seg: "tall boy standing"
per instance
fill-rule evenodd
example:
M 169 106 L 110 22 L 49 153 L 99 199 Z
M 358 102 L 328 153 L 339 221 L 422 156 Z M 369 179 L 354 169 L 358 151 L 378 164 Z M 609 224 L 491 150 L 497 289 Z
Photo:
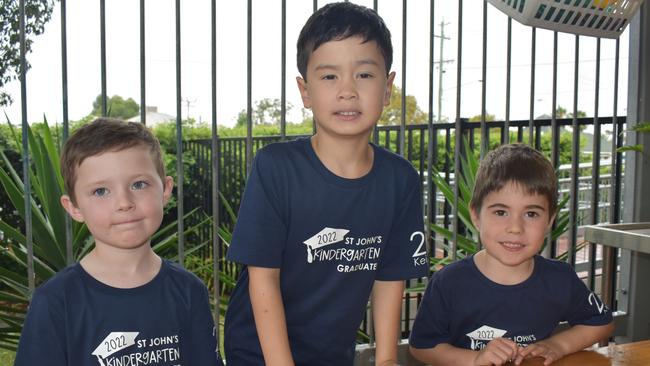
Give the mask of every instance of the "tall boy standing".
M 395 365 L 404 280 L 427 275 L 428 263 L 424 242 L 419 175 L 405 159 L 369 143 L 371 133 L 389 99 L 395 73 L 389 72 L 392 60 L 390 33 L 380 17 L 370 9 L 349 3 L 334 3 L 325 6 L 313 14 L 302 29 L 298 42 L 298 66 L 301 76 L 297 80 L 304 106 L 312 109 L 317 132 L 310 138 L 270 145 L 257 153 L 247 184 L 227 259 L 245 264 L 232 297 L 226 316 L 225 345 L 228 365 L 349 365 L 353 363 L 356 334 L 372 292 L 377 347 L 376 356 L 377 365 Z
M 62 171 L 67 194 L 61 196 L 61 203 L 75 221 L 85 222 L 94 240 L 94 248 L 77 263 L 64 269 L 38 288 L 33 296 L 23 329 L 15 362 L 16 366 L 50 365 L 65 366 L 148 365 L 167 366 L 213 366 L 222 364 L 217 354 L 215 331 L 205 286 L 197 277 L 175 264 L 156 256 L 150 245 L 151 237 L 161 224 L 164 206 L 172 195 L 173 179 L 165 175 L 160 146 L 155 137 L 141 123 L 126 123 L 119 120 L 100 118 L 78 129 L 66 143 L 61 159 Z
M 526 357 L 543 357 L 545 365 L 607 337 L 613 331 L 612 314 L 600 299 L 584 285 L 570 265 L 560 261 L 546 259 L 538 255 L 553 221 L 557 208 L 557 179 L 552 165 L 541 153 L 526 145 L 513 144 L 501 146 L 487 154 L 480 164 L 470 205 L 472 221 L 479 230 L 483 249 L 474 255 L 446 266 L 432 276 L 415 320 L 410 338 L 411 352 L 416 358 L 433 365 L 502 365 L 512 359 L 517 365 Z M 552 334 L 560 321 L 567 321 L 571 327 L 567 330 Z

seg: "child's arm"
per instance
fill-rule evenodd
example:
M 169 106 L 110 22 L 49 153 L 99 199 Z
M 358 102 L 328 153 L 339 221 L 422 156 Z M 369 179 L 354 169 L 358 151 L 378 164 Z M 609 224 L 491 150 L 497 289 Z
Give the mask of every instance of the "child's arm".
M 480 365 L 502 365 L 515 358 L 518 350 L 516 343 L 511 340 L 503 338 L 496 338 L 489 342 L 485 348 L 480 351 L 475 351 L 456 347 L 446 343 L 441 343 L 432 348 L 422 349 L 410 347 L 410 351 L 413 356 L 421 361 L 431 365 L 465 365 L 469 366 Z
M 266 365 L 272 366 L 276 365 L 287 366 L 294 365 L 289 343 L 284 308 L 280 288 L 280 268 L 268 268 L 248 266 L 249 278 L 249 292 L 257 331 Z
M 401 311 L 401 305 L 404 288 L 404 281 L 380 281 L 378 280 L 374 282 L 372 293 L 373 315 L 376 339 L 376 366 L 397 365 L 397 344 L 399 336 L 399 330 Z
M 532 344 L 521 350 L 516 360 L 516 364 L 520 364 L 526 357 L 541 357 L 545 359 L 544 365 L 548 365 L 557 360 L 569 354 L 576 352 L 594 344 L 610 335 L 614 329 L 614 325 L 611 321 L 609 324 L 598 326 L 576 325 L 565 331 L 560 332 L 547 339 Z

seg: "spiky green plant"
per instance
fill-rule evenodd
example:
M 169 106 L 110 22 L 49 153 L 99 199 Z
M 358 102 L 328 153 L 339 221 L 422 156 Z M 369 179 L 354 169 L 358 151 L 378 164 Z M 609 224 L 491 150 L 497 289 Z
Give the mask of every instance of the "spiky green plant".
M 644 123 L 639 123 L 631 128 L 631 129 L 627 131 L 623 131 L 622 133 L 629 132 L 646 133 L 650 133 L 650 122 L 642 122 Z M 643 153 L 643 144 L 636 144 L 634 145 L 626 145 L 621 147 L 617 149 L 617 152 L 635 151 L 639 153 Z

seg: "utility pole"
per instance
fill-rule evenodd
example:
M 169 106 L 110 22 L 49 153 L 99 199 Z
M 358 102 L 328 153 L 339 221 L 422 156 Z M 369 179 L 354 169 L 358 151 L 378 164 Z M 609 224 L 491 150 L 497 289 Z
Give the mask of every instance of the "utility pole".
M 442 76 L 444 72 L 443 65 L 445 63 L 450 63 L 454 61 L 453 59 L 445 60 L 443 56 L 444 42 L 446 40 L 450 40 L 450 38 L 445 36 L 444 27 L 451 23 L 445 23 L 443 18 L 443 20 L 440 24 L 441 31 L 439 36 L 434 34 L 434 37 L 440 38 L 439 61 L 434 62 L 434 64 L 438 64 L 439 71 L 438 92 L 438 111 L 437 109 L 438 117 L 438 123 L 442 123 L 442 99 L 443 87 Z
M 191 104 L 195 103 L 196 101 L 196 99 L 192 100 L 187 99 L 189 98 L 184 98 L 186 99 L 182 101 L 186 103 L 187 115 L 187 119 L 189 122 L 190 116 L 189 111 Z

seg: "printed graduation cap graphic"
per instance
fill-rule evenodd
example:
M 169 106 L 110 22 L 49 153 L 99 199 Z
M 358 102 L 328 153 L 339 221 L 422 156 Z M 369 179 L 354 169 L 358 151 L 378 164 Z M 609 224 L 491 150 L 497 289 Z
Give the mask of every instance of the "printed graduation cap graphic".
M 303 242 L 308 248 L 307 252 L 308 256 L 307 260 L 309 264 L 313 262 L 313 251 L 320 248 L 343 241 L 344 237 L 350 231 L 345 229 L 338 229 L 330 228 L 326 227 L 318 233 L 310 238 Z
M 484 341 L 488 342 L 496 338 L 504 336 L 508 331 L 484 325 L 479 328 L 471 332 L 466 334 L 471 340 L 471 344 L 470 348 L 473 350 L 476 350 L 475 346 L 476 346 L 477 341 Z
M 101 341 L 99 346 L 91 354 L 96 356 L 101 366 L 106 366 L 103 360 L 115 353 L 136 344 L 135 343 L 135 339 L 139 333 L 137 332 L 111 332 L 105 339 Z

